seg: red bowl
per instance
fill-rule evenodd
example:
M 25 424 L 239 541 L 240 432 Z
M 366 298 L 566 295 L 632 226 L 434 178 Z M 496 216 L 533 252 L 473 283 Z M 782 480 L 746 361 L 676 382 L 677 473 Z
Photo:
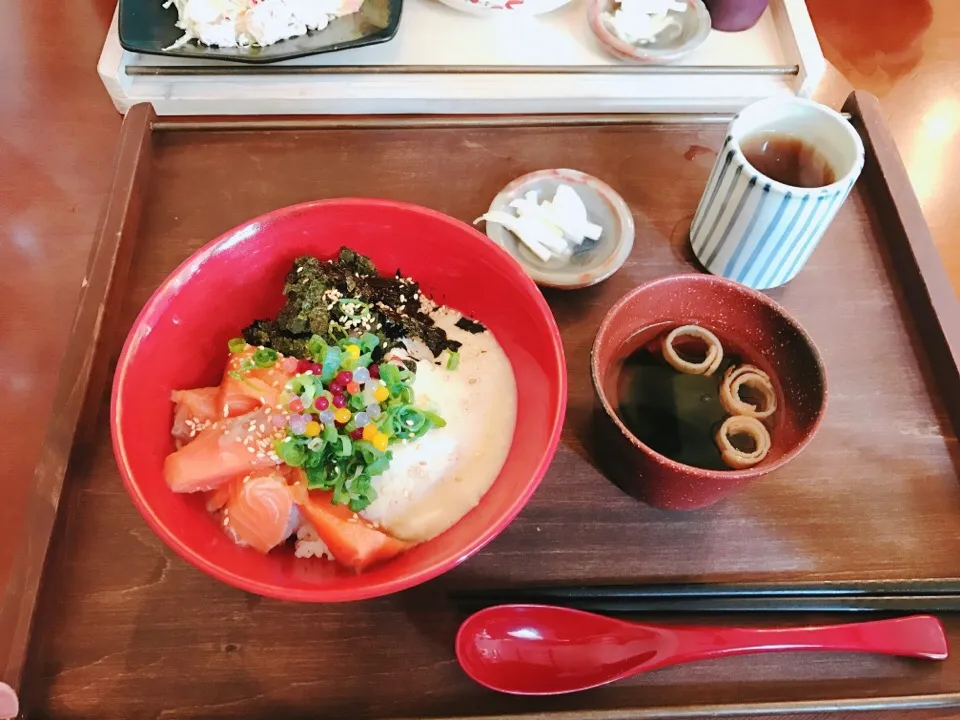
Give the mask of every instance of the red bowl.
M 825 371 L 819 352 L 806 332 L 784 309 L 763 294 L 732 281 L 708 275 L 686 274 L 663 277 L 635 288 L 618 301 L 606 315 L 594 340 L 591 357 L 591 374 L 597 401 L 595 429 L 599 447 L 605 448 L 598 457 L 610 478 L 628 493 L 654 507 L 671 510 L 690 510 L 706 507 L 744 488 L 747 484 L 784 466 L 806 447 L 819 428 L 826 408 L 827 386 Z M 616 413 L 616 391 L 620 365 L 638 333 L 655 326 L 675 326 L 695 323 L 716 332 L 752 354 L 761 367 L 770 372 L 780 400 L 771 431 L 772 446 L 767 456 L 756 466 L 743 470 L 710 470 L 679 463 L 655 451 L 632 434 Z
M 509 524 L 535 491 L 557 448 L 566 407 L 566 370 L 559 332 L 551 312 L 535 285 L 512 258 L 482 234 L 460 221 L 418 206 L 371 199 L 338 199 L 291 206 L 251 220 L 207 244 L 178 267 L 146 303 L 125 341 L 114 378 L 111 413 L 114 452 L 123 480 L 137 508 L 160 538 L 185 559 L 214 578 L 247 591 L 280 599 L 317 602 L 348 601 L 385 595 L 419 584 L 456 566 L 481 549 Z M 492 330 L 512 363 L 518 387 L 517 428 L 507 460 L 497 480 L 475 509 L 442 535 L 358 576 L 330 561 L 296 559 L 285 549 L 265 556 L 234 544 L 204 509 L 202 497 L 171 493 L 162 476 L 163 459 L 171 452 L 172 390 L 218 384 L 227 355 L 226 342 L 254 319 L 276 314 L 283 302 L 283 280 L 295 258 L 306 253 L 331 258 L 343 244 L 369 256 L 383 273 L 401 272 L 418 280 L 428 295 L 479 320 Z

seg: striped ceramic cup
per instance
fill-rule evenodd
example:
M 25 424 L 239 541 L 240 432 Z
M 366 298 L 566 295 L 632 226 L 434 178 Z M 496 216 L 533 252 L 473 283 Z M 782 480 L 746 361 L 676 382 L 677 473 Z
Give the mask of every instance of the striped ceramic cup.
M 755 103 L 742 110 L 732 121 L 691 225 L 690 238 L 695 255 L 709 272 L 761 290 L 783 285 L 795 277 L 804 265 L 849 193 L 863 166 L 864 151 L 860 137 L 843 117 L 829 108 L 809 100 L 772 98 Z M 771 137 L 802 143 L 816 150 L 832 171 L 835 182 L 819 187 L 794 187 L 762 174 L 747 161 L 742 148 L 756 139 Z

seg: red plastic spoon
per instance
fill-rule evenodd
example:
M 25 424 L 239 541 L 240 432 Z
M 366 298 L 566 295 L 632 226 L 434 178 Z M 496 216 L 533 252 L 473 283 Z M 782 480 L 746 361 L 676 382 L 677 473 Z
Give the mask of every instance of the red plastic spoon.
M 478 683 L 499 692 L 527 695 L 561 694 L 592 688 L 637 674 L 677 664 L 713 658 L 753 653 L 803 650 L 863 652 L 941 660 L 948 656 L 947 642 L 940 621 L 932 616 L 912 616 L 895 619 L 830 626 L 780 629 L 750 629 L 715 627 L 665 627 L 628 622 L 586 612 L 561 607 L 532 605 L 500 605 L 479 611 L 463 622 L 456 637 L 456 653 L 463 670 Z

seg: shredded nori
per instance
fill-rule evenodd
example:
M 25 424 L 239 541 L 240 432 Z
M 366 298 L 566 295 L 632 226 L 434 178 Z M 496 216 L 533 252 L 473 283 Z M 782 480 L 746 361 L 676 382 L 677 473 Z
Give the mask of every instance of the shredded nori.
M 485 326 L 478 322 L 465 316 L 463 316 L 457 321 L 456 326 L 465 331 L 472 334 L 479 334 L 485 332 Z
M 243 330 L 243 337 L 249 344 L 271 348 L 285 355 L 303 358 L 308 357 L 307 342 L 315 334 L 332 343 L 339 339 L 331 333 L 335 329 L 359 336 L 366 332 L 377 335 L 380 341 L 373 359 L 378 361 L 384 352 L 399 346 L 404 337 L 421 340 L 436 357 L 446 350 L 456 352 L 461 344 L 447 337 L 446 332 L 420 309 L 420 285 L 397 272 L 393 277 L 381 277 L 369 258 L 343 246 L 337 259 L 324 262 L 312 256 L 303 256 L 296 259 L 285 280 L 284 293 L 286 301 L 275 320 L 259 319 Z M 483 325 L 464 318 L 456 324 L 469 332 L 483 332 Z M 362 304 L 369 308 L 361 320 L 352 310 Z
M 307 345 L 310 335 L 295 335 L 288 332 L 276 321 L 266 320 L 258 320 L 243 330 L 242 334 L 246 342 L 252 345 L 272 348 L 283 355 L 302 358 L 308 357 Z

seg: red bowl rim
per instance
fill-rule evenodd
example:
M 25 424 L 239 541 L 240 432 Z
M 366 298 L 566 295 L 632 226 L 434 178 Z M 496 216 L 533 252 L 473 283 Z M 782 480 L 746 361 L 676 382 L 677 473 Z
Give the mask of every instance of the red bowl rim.
M 779 469 L 798 455 L 809 443 L 817 433 L 825 415 L 828 398 L 828 388 L 825 367 L 819 350 L 808 333 L 781 305 L 762 293 L 734 281 L 715 276 L 695 273 L 680 273 L 657 278 L 635 287 L 619 299 L 606 314 L 598 330 L 591 348 L 590 371 L 594 392 L 604 411 L 624 437 L 638 450 L 644 453 L 671 472 L 694 476 L 702 480 L 723 483 L 761 477 Z M 809 347 L 816 362 L 822 389 L 822 400 L 808 432 L 788 451 L 767 465 L 762 463 L 744 470 L 711 470 L 681 463 L 665 456 L 651 448 L 634 435 L 622 422 L 602 389 L 597 349 L 615 318 L 627 303 L 656 285 L 678 281 L 726 286 L 749 297 L 754 301 L 771 309 L 793 328 Z
M 509 254 L 473 227 L 446 214 L 415 204 L 390 200 L 353 197 L 309 201 L 280 208 L 253 218 L 220 234 L 193 253 L 172 271 L 146 302 L 131 327 L 119 356 L 113 379 L 110 406 L 111 437 L 115 459 L 125 486 L 136 507 L 153 531 L 175 552 L 195 567 L 218 580 L 239 589 L 271 598 L 303 602 L 342 602 L 362 600 L 388 595 L 426 582 L 459 565 L 484 547 L 509 525 L 535 492 L 552 461 L 560 441 L 567 402 L 567 372 L 561 336 L 552 312 L 537 286 Z M 133 353 L 132 346 L 144 319 L 167 294 L 178 285 L 177 278 L 187 267 L 201 262 L 215 253 L 221 246 L 254 227 L 292 214 L 330 205 L 368 208 L 375 206 L 400 209 L 433 218 L 467 231 L 478 241 L 508 258 L 517 268 L 515 282 L 525 286 L 541 314 L 549 324 L 552 354 L 561 371 L 559 388 L 560 402 L 553 417 L 550 439 L 525 489 L 515 497 L 502 517 L 467 545 L 457 556 L 436 562 L 415 573 L 365 586 L 342 589 L 336 587 L 300 590 L 252 580 L 224 569 L 185 545 L 152 511 L 130 472 L 118 422 L 118 396 L 127 365 Z

